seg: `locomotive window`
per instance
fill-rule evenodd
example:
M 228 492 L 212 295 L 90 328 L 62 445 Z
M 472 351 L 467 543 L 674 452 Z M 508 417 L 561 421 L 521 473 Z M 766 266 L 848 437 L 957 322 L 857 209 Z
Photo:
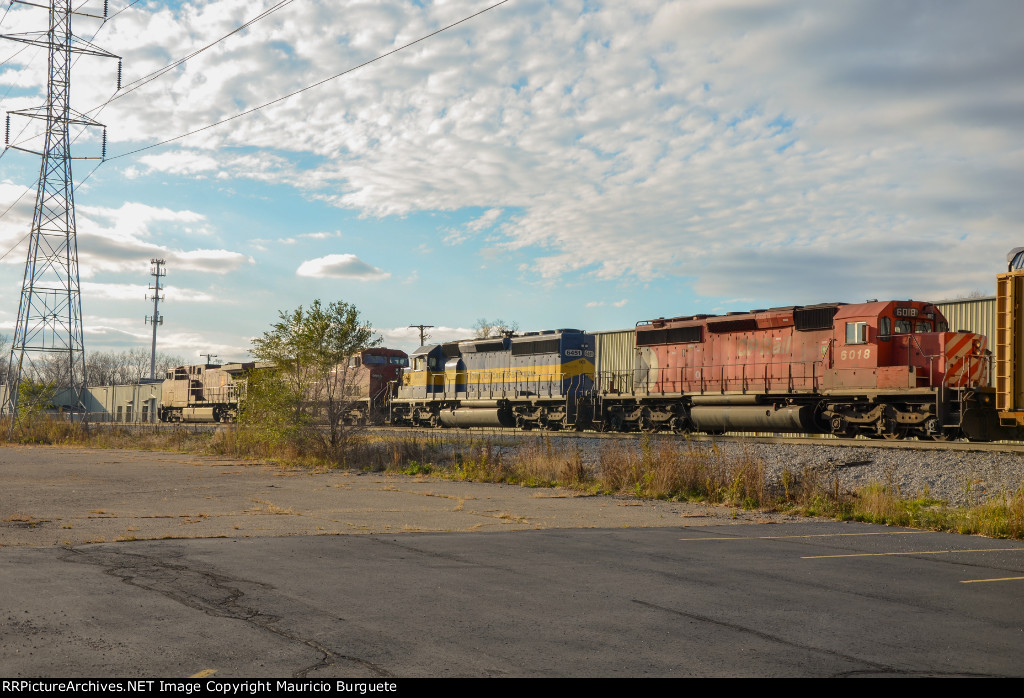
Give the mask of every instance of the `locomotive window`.
M 380 356 L 374 355 L 368 355 L 363 357 L 363 362 L 368 365 L 372 364 L 374 365 L 387 363 L 387 357 Z
M 408 367 L 409 363 L 408 359 L 404 357 L 393 357 L 389 357 L 389 363 L 393 365 L 399 365 L 397 366 Z
M 865 344 L 867 341 L 867 322 L 852 322 L 846 324 L 846 345 L 857 344 Z
M 349 367 L 354 368 L 358 367 L 361 361 L 360 357 L 356 356 L 350 357 Z
M 417 357 L 414 361 L 414 368 L 417 370 L 423 370 L 425 367 L 425 361 L 424 357 Z
M 932 327 L 931 322 L 918 320 L 915 326 L 915 332 L 932 332 Z
M 949 327 L 947 321 L 939 321 L 937 331 L 942 332 L 949 332 Z
M 912 324 L 910 320 L 898 319 L 895 325 L 895 330 L 897 334 L 906 334 L 912 332 Z
M 892 322 L 890 318 L 886 317 L 881 317 L 879 325 L 879 337 L 887 337 L 891 335 L 891 328 Z

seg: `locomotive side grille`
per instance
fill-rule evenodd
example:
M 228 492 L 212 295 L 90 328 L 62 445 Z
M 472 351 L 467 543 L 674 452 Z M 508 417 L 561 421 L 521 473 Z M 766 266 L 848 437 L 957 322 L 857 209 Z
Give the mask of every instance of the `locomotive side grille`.
M 748 319 L 729 320 L 708 323 L 708 328 L 710 332 L 718 333 L 756 331 L 758 329 L 756 319 L 752 318 L 746 318 Z
M 794 320 L 796 330 L 802 331 L 831 329 L 833 326 L 833 319 L 838 310 L 838 307 L 826 307 L 824 308 L 807 308 L 794 310 Z
M 559 352 L 560 339 L 519 342 L 512 343 L 511 352 L 513 356 L 529 355 L 534 354 L 550 354 Z
M 647 346 L 667 343 L 667 330 L 661 330 L 641 331 L 638 329 L 636 336 L 636 346 Z
M 648 346 L 662 344 L 691 343 L 697 343 L 703 341 L 703 333 L 700 325 L 685 327 L 680 327 L 668 329 L 645 331 L 638 330 L 636 336 L 637 346 Z
M 694 326 L 690 327 L 684 327 L 669 329 L 667 332 L 667 337 L 668 343 L 692 343 L 701 342 L 703 338 L 701 326 Z

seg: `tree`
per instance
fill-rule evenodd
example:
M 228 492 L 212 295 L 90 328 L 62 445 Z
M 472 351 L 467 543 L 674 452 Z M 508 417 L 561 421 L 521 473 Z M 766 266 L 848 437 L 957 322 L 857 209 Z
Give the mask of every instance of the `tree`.
M 474 329 L 476 333 L 476 338 L 501 337 L 507 334 L 512 334 L 518 331 L 518 322 L 507 323 L 502 319 L 498 318 L 492 321 L 480 317 L 474 325 Z
M 372 327 L 360 320 L 358 311 L 353 305 L 338 301 L 325 307 L 318 298 L 307 308 L 300 307 L 290 312 L 281 312 L 279 321 L 260 337 L 253 340 L 252 354 L 259 361 L 273 362 L 275 369 L 250 381 L 240 417 L 242 423 L 272 425 L 276 430 L 274 438 L 286 438 L 315 446 L 326 456 L 339 459 L 346 435 L 344 417 L 351 405 L 345 391 L 349 375 L 349 358 L 362 349 L 378 344 L 380 340 L 374 339 Z
M 119 352 L 94 351 L 86 353 L 86 375 L 89 386 L 134 384 L 149 376 L 150 353 L 140 347 Z M 187 364 L 186 360 L 181 357 L 158 353 L 157 358 L 157 379 L 162 378 L 168 369 Z

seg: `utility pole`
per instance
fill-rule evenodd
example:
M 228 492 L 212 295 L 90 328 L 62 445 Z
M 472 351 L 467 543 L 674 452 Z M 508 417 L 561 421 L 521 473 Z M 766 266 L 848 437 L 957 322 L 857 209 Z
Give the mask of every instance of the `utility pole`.
M 150 380 L 155 380 L 157 327 L 163 324 L 163 316 L 159 314 L 158 305 L 163 298 L 160 294 L 161 288 L 161 277 L 166 276 L 166 272 L 161 269 L 167 263 L 162 259 L 151 259 L 152 268 L 150 273 L 154 278 L 154 283 L 148 287 L 154 292 L 152 296 L 153 304 L 153 316 L 146 316 L 145 321 L 153 326 L 152 336 Z
M 77 14 L 106 20 L 106 5 L 103 16 L 71 11 L 71 0 L 50 0 L 48 30 L 1 37 L 48 49 L 48 77 L 45 106 L 8 112 L 5 146 L 41 156 L 37 194 L 15 330 L 6 377 L 7 393 L 0 411 L 11 416 L 11 431 L 16 423 L 20 382 L 26 370 L 33 379 L 39 375 L 33 356 L 42 361 L 55 361 L 58 367 L 56 387 L 70 389 L 73 407 L 81 406 L 81 394 L 85 384 L 84 344 L 71 159 L 105 159 L 106 136 L 104 131 L 101 157 L 72 158 L 69 126 L 104 127 L 92 119 L 71 109 L 70 102 L 72 53 L 114 58 L 118 57 L 72 35 L 71 16 Z M 45 137 L 42 152 L 37 152 L 10 143 L 10 115 L 45 121 Z M 14 0 L 22 4 L 46 7 L 26 0 Z
M 416 328 L 419 330 L 420 338 L 420 346 L 424 346 L 426 340 L 431 336 L 424 331 L 428 328 L 432 328 L 435 326 L 425 325 L 410 325 L 409 328 Z

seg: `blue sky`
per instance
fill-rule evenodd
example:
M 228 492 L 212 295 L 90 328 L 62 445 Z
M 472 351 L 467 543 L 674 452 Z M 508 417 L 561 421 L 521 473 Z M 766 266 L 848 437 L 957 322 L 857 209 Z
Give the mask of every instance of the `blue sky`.
M 1006 251 L 1021 243 L 1024 170 L 1023 4 L 1016 2 L 856 2 L 708 0 L 615 3 L 514 0 L 432 39 L 224 126 L 126 157 L 114 156 L 205 126 L 348 69 L 490 5 L 486 2 L 294 1 L 152 82 L 119 97 L 95 116 L 108 126 L 108 158 L 76 191 L 87 350 L 148 347 L 146 288 L 151 256 L 168 260 L 160 349 L 190 358 L 212 350 L 223 359 L 243 359 L 250 342 L 283 311 L 317 298 L 353 302 L 389 345 L 410 350 L 418 344 L 411 322 L 435 325 L 434 340 L 467 336 L 478 318 L 502 318 L 526 330 L 553 328 L 619 329 L 653 317 L 872 297 L 943 299 L 978 291 L 991 294 Z M 219 38 L 277 1 L 152 2 L 132 6 L 105 25 L 77 19 L 76 33 L 123 57 L 125 85 Z M 41 104 L 46 55 L 30 48 L 0 66 L 0 94 L 7 111 Z M 73 104 L 85 112 L 113 95 L 117 61 L 84 58 L 74 67 Z M 38 175 L 34 157 L 10 150 L 0 160 L 0 212 L 12 204 Z M 0 261 L 0 332 L 12 332 L 26 251 L 22 244 Z M 0 254 L 11 249 L 30 227 L 33 193 L 0 218 Z M 2 21 L 5 33 L 39 28 L 46 12 L 17 4 Z M 98 132 L 77 139 L 78 155 L 98 154 Z M 75 162 L 79 182 L 96 165 Z M 20 47 L 5 41 L 1 60 Z M 110 0 L 113 13 L 129 0 Z

